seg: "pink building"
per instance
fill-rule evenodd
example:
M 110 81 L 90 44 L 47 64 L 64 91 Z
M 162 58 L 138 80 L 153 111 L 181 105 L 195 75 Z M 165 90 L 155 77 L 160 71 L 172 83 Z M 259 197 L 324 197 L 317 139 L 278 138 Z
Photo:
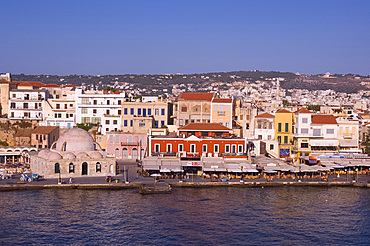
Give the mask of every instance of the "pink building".
M 135 160 L 137 159 L 141 160 L 143 158 L 147 148 L 147 133 L 134 133 L 112 132 L 108 132 L 107 135 L 107 156 L 114 157 L 118 159 L 130 159 Z

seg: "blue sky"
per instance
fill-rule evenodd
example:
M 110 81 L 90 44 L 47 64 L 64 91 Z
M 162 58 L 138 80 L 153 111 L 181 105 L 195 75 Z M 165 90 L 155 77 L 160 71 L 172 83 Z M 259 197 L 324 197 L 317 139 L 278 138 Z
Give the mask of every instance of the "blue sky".
M 286 71 L 313 74 L 329 72 L 334 73 L 354 73 L 368 75 L 370 66 L 370 0 L 319 0 L 193 0 L 135 0 L 129 1 L 99 0 L 44 0 L 0 0 L 1 11 L 0 18 L 1 37 L 0 42 L 0 72 L 35 74 L 56 74 L 60 75 L 75 74 L 116 74 L 137 73 L 141 74 L 176 73 L 194 73 L 243 70 Z

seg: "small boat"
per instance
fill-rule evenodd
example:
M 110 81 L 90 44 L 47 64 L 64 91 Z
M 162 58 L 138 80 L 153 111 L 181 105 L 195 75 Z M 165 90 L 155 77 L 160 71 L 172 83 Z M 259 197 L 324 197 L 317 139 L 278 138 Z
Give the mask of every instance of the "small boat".
M 156 182 L 158 183 L 145 184 L 141 184 L 139 188 L 139 193 L 143 195 L 146 194 L 167 194 L 171 193 L 172 189 L 170 185 L 168 183 L 162 182 Z

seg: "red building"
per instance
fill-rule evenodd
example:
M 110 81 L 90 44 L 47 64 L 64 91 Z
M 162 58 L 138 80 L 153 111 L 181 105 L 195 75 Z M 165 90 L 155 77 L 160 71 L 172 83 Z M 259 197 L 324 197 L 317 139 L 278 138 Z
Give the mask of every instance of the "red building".
M 151 136 L 149 139 L 149 156 L 177 156 L 182 158 L 180 159 L 200 159 L 200 157 L 219 157 L 223 156 L 227 158 L 246 158 L 246 139 L 233 137 L 230 133 L 232 130 L 218 123 L 191 123 L 178 129 L 179 130 L 179 136 L 175 137 L 165 136 Z

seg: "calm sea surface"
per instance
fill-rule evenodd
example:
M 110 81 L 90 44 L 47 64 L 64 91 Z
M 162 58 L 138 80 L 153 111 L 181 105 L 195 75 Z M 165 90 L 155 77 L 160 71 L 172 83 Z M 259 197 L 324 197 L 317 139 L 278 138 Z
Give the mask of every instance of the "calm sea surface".
M 343 188 L 281 187 L 277 188 L 206 188 L 202 189 L 182 188 L 174 189 L 172 194 L 149 195 L 142 196 L 135 190 L 108 191 L 66 190 L 53 190 L 0 192 L 0 245 L 39 244 L 61 245 L 214 245 L 370 245 L 370 193 L 369 189 Z

